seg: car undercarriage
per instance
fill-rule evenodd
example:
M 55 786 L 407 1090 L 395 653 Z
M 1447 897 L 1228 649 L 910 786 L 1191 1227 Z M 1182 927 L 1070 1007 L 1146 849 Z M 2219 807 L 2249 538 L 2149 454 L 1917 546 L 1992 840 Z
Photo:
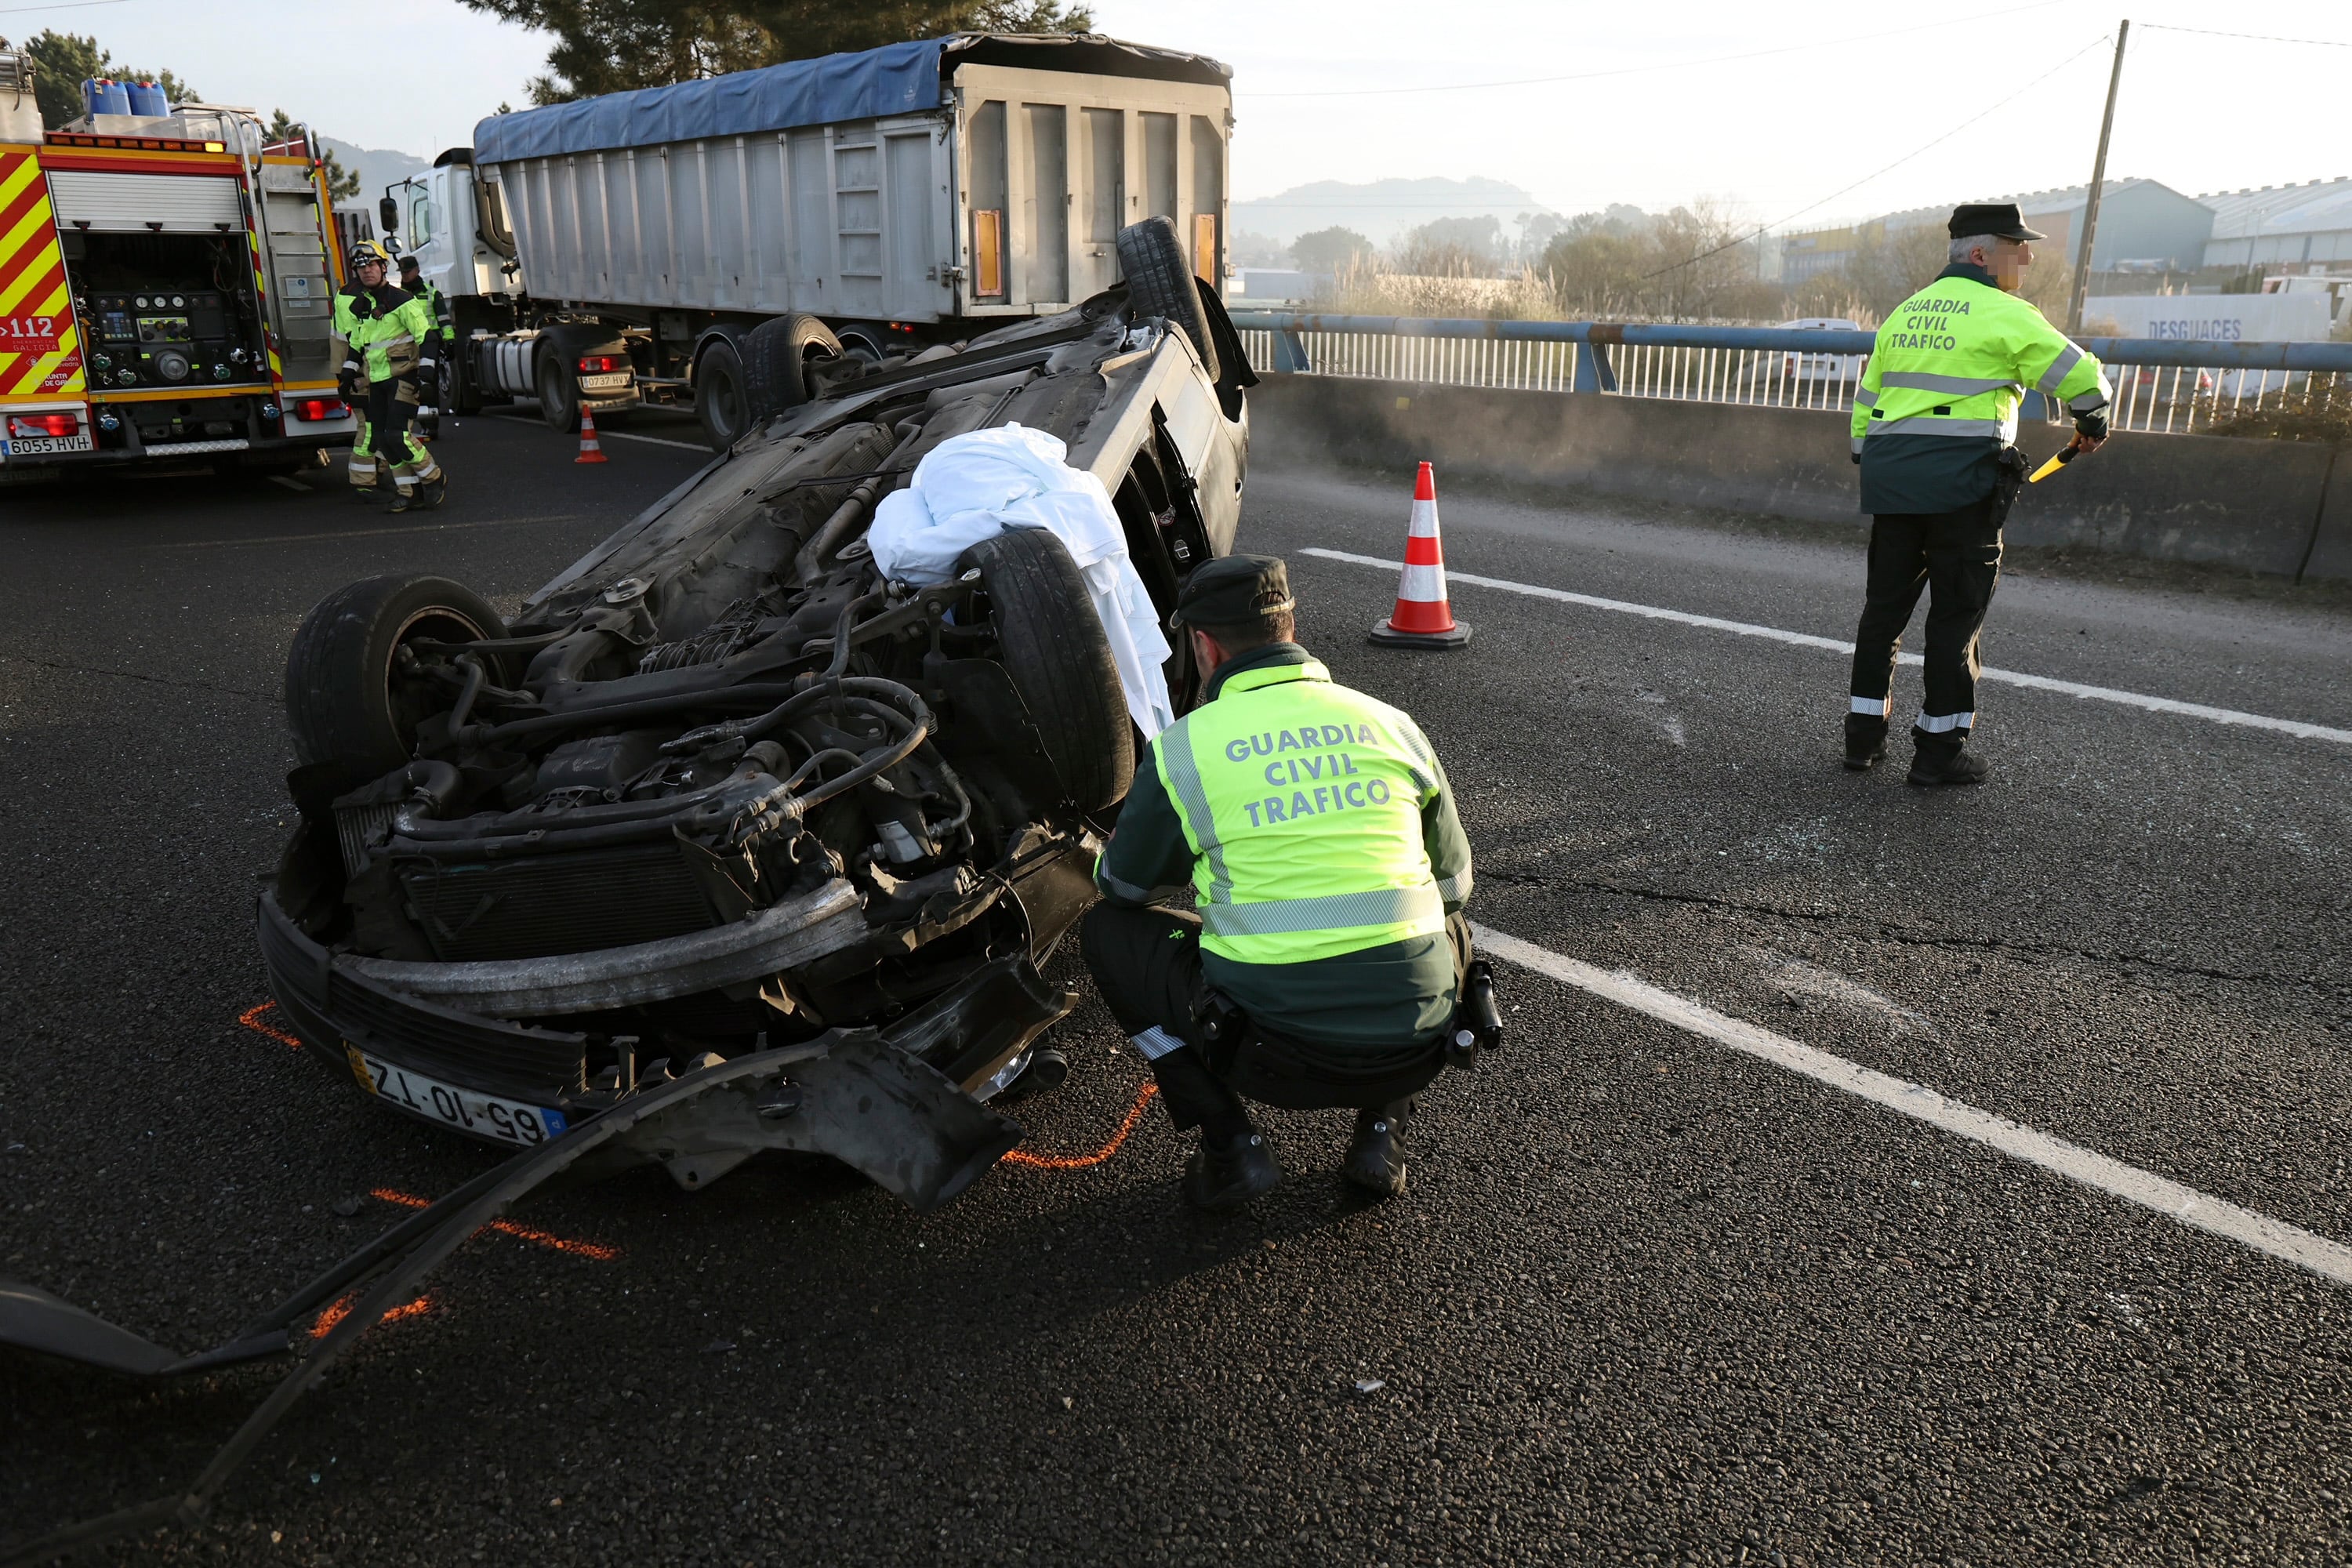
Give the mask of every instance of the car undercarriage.
M 1232 547 L 1246 454 L 1246 363 L 1213 295 L 1183 273 L 1171 232 L 1155 220 L 1121 236 L 1129 282 L 1067 312 L 876 366 L 824 359 L 770 367 L 763 418 L 735 447 L 525 600 L 511 618 L 446 578 L 384 576 L 350 584 L 315 607 L 296 636 L 286 675 L 300 822 L 258 907 L 259 941 L 284 1016 L 312 1054 L 386 1105 L 488 1142 L 529 1148 L 662 1085 L 730 1060 L 879 1031 L 966 1101 L 1055 1083 L 1063 1064 L 1036 1040 L 1073 1003 L 1038 967 L 1092 900 L 1091 862 L 1132 776 L 1139 744 L 1118 668 L 1077 563 L 1049 528 L 1007 526 L 965 549 L 944 581 L 894 580 L 877 568 L 867 535 L 878 502 L 956 437 L 1013 425 L 1054 437 L 1107 493 L 1136 574 L 1161 616 L 1191 567 Z M 959 1159 L 887 1184 L 913 1202 L 944 1201 L 993 1128 Z M 733 1162 L 672 1155 L 672 1174 L 696 1186 Z M 1181 648 L 1161 671 L 1180 711 L 1196 682 Z

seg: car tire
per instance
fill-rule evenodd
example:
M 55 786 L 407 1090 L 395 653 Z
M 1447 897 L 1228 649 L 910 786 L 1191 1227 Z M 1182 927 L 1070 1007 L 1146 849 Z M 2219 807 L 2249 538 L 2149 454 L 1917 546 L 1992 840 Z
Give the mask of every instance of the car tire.
M 978 568 L 990 604 L 1003 668 L 1022 699 L 1065 787 L 1080 812 L 1099 812 L 1125 799 L 1135 770 L 1134 731 L 1109 643 L 1076 562 L 1059 538 L 1041 528 L 1010 528 L 969 548 L 958 561 L 958 571 Z
M 697 363 L 694 388 L 696 411 L 707 443 L 714 451 L 727 452 L 752 424 L 749 381 L 743 363 L 733 342 L 722 337 L 709 343 Z
M 1220 374 L 1220 363 L 1213 339 L 1199 298 L 1200 283 L 1194 279 L 1173 224 L 1164 216 L 1152 216 L 1120 230 L 1116 240 L 1118 258 L 1134 311 L 1139 317 L 1160 316 L 1181 329 L 1192 344 L 1205 374 L 1213 382 Z
M 287 714 L 299 763 L 332 764 L 349 789 L 404 764 L 413 757 L 417 722 L 445 700 L 437 687 L 428 700 L 409 696 L 394 671 L 400 645 L 419 637 L 447 642 L 501 638 L 507 634 L 503 620 L 488 603 L 458 583 L 433 575 L 394 574 L 363 579 L 330 595 L 305 616 L 289 649 L 285 678 Z M 504 673 L 494 661 L 489 671 L 492 681 L 503 680 Z
M 829 326 L 815 316 L 796 312 L 764 321 L 741 341 L 740 351 L 750 418 L 756 424 L 811 400 L 809 363 L 812 359 L 840 358 L 844 346 Z
M 548 332 L 539 340 L 539 351 L 535 356 L 534 377 L 543 419 L 551 429 L 563 434 L 576 433 L 580 423 L 580 408 L 576 374 L 572 371 L 572 346 L 569 341 Z

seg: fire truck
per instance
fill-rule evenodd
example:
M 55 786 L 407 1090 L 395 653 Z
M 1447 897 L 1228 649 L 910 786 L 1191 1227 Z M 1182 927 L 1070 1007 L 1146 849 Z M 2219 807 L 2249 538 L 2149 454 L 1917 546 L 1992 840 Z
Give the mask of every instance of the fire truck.
M 84 84 L 89 115 L 60 131 L 44 132 L 32 99 L 30 58 L 0 47 L 0 486 L 53 480 L 94 470 L 211 464 L 217 468 L 281 474 L 320 463 L 323 449 L 351 445 L 359 419 L 337 395 L 331 311 L 342 274 L 324 166 L 309 131 L 273 143 L 252 110 L 188 103 L 152 114 L 107 112 L 126 106 L 114 82 Z

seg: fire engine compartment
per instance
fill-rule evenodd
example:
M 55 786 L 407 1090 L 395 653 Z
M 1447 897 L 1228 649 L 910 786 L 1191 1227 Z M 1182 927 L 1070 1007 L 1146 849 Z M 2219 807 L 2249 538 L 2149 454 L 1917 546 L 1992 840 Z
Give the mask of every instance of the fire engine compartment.
M 267 381 L 267 363 L 244 236 L 91 232 L 68 228 L 59 236 L 85 347 L 85 375 L 94 396 L 119 390 L 203 387 Z

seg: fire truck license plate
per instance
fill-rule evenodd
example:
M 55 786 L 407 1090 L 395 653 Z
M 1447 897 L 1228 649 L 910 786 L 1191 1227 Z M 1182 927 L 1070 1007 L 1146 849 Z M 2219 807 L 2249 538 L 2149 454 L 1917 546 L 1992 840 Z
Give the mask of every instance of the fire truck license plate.
M 0 441 L 0 453 L 12 458 L 47 454 L 90 452 L 94 449 L 91 435 L 85 432 L 71 437 L 18 437 Z

